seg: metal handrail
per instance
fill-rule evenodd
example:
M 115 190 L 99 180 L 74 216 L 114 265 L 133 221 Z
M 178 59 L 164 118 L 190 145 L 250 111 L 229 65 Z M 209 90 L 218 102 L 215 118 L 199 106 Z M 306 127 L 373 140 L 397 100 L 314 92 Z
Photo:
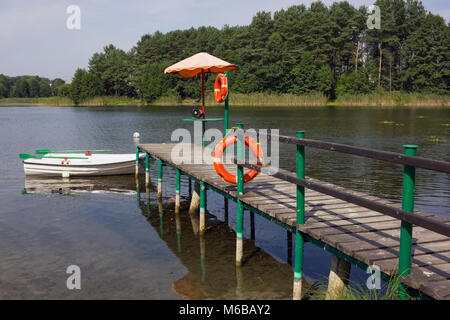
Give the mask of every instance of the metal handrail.
M 284 169 L 267 166 L 262 166 L 249 163 L 239 163 L 235 158 L 234 163 L 245 168 L 255 170 L 261 173 L 263 169 L 268 169 L 268 172 L 273 172 L 270 175 L 279 179 L 331 196 L 378 212 L 427 229 L 440 234 L 450 237 L 450 225 L 436 219 L 415 214 L 380 202 L 375 200 L 370 200 L 360 196 L 344 191 L 334 189 L 323 184 L 308 180 L 298 178 L 290 172 Z
M 296 175 L 288 171 L 278 168 L 272 175 L 280 179 L 296 184 L 297 188 L 296 222 L 299 226 L 305 223 L 305 187 L 390 216 L 401 220 L 400 242 L 398 272 L 400 276 L 409 275 L 411 270 L 412 236 L 413 224 L 423 227 L 431 231 L 450 237 L 450 224 L 422 215 L 414 214 L 415 168 L 419 168 L 450 173 L 450 163 L 416 156 L 416 145 L 404 145 L 405 154 L 383 151 L 309 139 L 304 139 L 304 131 L 298 131 L 295 137 L 286 136 L 260 132 L 257 136 L 266 136 L 267 140 L 271 140 L 275 138 L 284 143 L 297 145 L 296 160 Z M 403 186 L 402 205 L 401 209 L 343 191 L 334 189 L 312 181 L 305 180 L 305 146 L 331 151 L 340 152 L 403 165 Z M 242 225 L 243 210 L 241 197 L 244 193 L 243 167 L 261 172 L 264 167 L 244 162 L 244 149 L 243 137 L 245 133 L 242 124 L 238 124 L 235 133 L 238 138 L 238 156 L 236 161 L 238 172 L 237 179 L 238 197 L 238 221 Z M 304 240 L 297 227 L 296 234 L 294 284 L 301 280 L 303 271 L 303 262 Z M 407 295 L 405 287 L 401 286 L 400 298 L 407 299 Z

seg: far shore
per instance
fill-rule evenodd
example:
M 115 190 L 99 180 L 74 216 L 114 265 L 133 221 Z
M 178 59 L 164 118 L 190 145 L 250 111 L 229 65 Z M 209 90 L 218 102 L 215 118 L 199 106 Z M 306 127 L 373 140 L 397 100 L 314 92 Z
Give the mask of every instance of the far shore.
M 351 95 L 339 98 L 334 101 L 328 101 L 324 95 L 320 94 L 307 94 L 303 95 L 285 94 L 271 94 L 261 93 L 245 94 L 235 93 L 230 96 L 230 106 L 246 106 L 250 107 L 254 106 L 289 107 L 334 107 L 332 106 L 358 107 L 450 107 L 450 96 L 445 95 L 423 94 L 396 92 L 391 94 L 387 93 L 375 93 L 363 95 Z M 92 106 L 195 106 L 200 105 L 200 101 L 193 99 L 188 99 L 182 100 L 175 97 L 162 97 L 151 103 L 147 103 L 137 98 L 108 96 L 93 97 L 76 105 L 68 97 L 15 98 L 4 98 L 0 99 L 0 106 L 77 106 L 83 107 Z M 212 95 L 207 95 L 204 102 L 208 106 L 216 106 L 223 105 L 216 102 Z

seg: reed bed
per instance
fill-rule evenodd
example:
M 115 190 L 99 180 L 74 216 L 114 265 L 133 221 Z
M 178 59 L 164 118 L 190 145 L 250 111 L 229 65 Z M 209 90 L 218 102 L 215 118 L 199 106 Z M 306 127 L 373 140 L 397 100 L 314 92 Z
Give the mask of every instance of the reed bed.
M 357 106 L 380 107 L 450 107 L 450 96 L 446 95 L 426 94 L 413 93 L 395 92 L 390 93 L 388 92 L 376 92 L 371 94 L 359 95 L 348 95 L 340 97 L 336 100 L 337 105 L 342 106 Z

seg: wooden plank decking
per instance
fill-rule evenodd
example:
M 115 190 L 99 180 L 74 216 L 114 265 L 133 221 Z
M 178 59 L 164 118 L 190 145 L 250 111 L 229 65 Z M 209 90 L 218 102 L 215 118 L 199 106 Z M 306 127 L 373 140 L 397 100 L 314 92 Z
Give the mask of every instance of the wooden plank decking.
M 243 202 L 283 223 L 298 229 L 309 236 L 324 243 L 357 260 L 367 265 L 377 265 L 385 274 L 394 275 L 397 271 L 400 239 L 400 220 L 391 217 L 308 189 L 306 191 L 306 221 L 304 225 L 296 225 L 296 185 L 267 175 L 261 174 L 245 185 Z M 450 299 L 450 238 L 420 227 L 413 227 L 413 238 L 411 274 L 404 278 L 404 282 L 409 286 L 422 292 L 436 299 Z M 216 173 L 212 165 L 192 164 L 186 164 L 176 165 L 171 158 L 173 144 L 141 144 L 137 146 L 142 150 L 180 170 L 235 198 L 236 198 L 236 186 L 223 181 Z M 400 207 L 400 205 L 368 195 L 363 195 L 369 199 L 377 200 L 390 205 Z M 433 215 L 416 210 L 415 214 L 427 216 Z M 432 216 L 446 223 L 450 221 L 440 217 Z M 342 187 L 326 184 L 337 189 L 343 189 Z M 355 194 L 363 196 L 361 192 L 350 191 Z

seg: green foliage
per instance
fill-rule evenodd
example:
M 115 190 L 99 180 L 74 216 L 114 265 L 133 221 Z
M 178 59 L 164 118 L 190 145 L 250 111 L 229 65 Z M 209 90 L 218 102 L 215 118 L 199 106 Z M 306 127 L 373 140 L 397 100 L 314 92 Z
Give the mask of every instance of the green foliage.
M 137 78 L 138 80 L 137 85 L 139 89 L 139 94 L 141 99 L 146 102 L 149 103 L 153 102 L 157 99 L 162 96 L 165 90 L 166 86 L 167 78 L 164 74 L 164 65 L 157 63 L 153 63 L 147 62 L 141 70 L 140 68 Z
M 62 84 L 58 89 L 58 96 L 61 97 L 65 97 L 70 98 L 71 96 L 71 86 L 68 84 Z
M 52 91 L 50 85 L 46 81 L 42 80 L 40 81 L 39 82 L 39 97 L 48 97 L 52 96 Z
M 95 53 L 89 62 L 89 72 L 96 75 L 102 82 L 102 86 L 101 91 L 103 91 L 110 95 L 114 94 L 116 96 L 131 94 L 130 81 L 129 76 L 131 72 L 130 63 L 131 56 L 126 54 L 123 50 L 117 48 L 111 44 L 104 48 L 104 52 L 100 53 Z
M 59 78 L 57 78 L 51 81 L 51 87 L 53 97 L 58 95 L 58 91 L 61 86 L 65 84 L 65 81 Z
M 37 76 L 27 76 L 9 77 L 0 73 L 0 98 L 7 98 L 11 97 L 24 98 L 45 97 L 49 97 L 53 95 L 49 84 L 50 80 L 46 78 L 42 78 Z
M 78 68 L 75 73 L 69 88 L 70 88 L 69 96 L 75 104 L 79 104 L 81 102 L 94 97 L 99 96 L 104 94 L 102 83 L 101 79 L 95 74 L 87 71 L 83 69 Z M 65 91 L 66 89 L 64 85 L 60 89 L 62 95 L 67 93 Z
M 351 71 L 346 72 L 340 77 L 338 81 L 336 90 L 337 96 L 342 96 L 348 94 L 367 94 L 373 91 L 377 84 L 370 80 L 366 71 L 361 69 L 357 72 Z

